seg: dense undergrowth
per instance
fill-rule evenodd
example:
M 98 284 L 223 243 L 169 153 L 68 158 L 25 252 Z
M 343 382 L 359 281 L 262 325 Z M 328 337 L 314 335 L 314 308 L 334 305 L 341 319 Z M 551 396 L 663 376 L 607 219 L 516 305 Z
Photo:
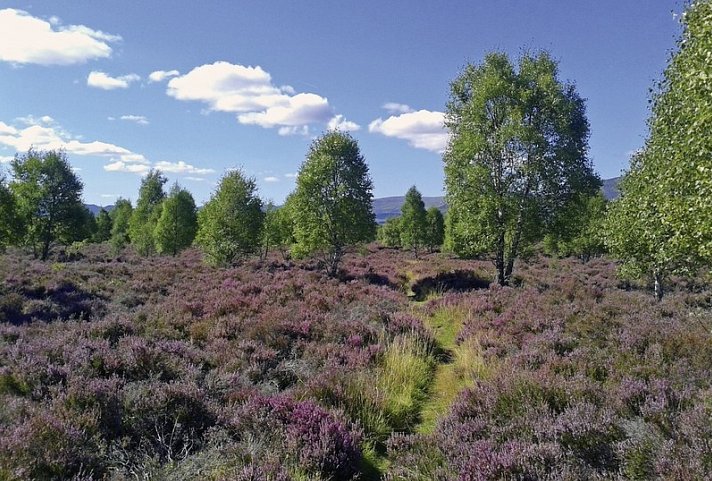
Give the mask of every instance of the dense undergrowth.
M 115 258 L 103 246 L 89 246 L 53 262 L 40 263 L 18 253 L 3 255 L 0 265 L 0 479 L 152 479 L 273 480 L 410 479 L 704 479 L 712 469 L 711 292 L 699 284 L 685 285 L 657 305 L 649 294 L 618 281 L 612 262 L 540 259 L 521 266 L 516 288 L 487 287 L 482 281 L 493 274 L 485 261 L 459 261 L 435 254 L 415 261 L 408 253 L 374 248 L 347 257 L 340 279 L 329 278 L 310 264 L 290 264 L 276 257 L 230 269 L 207 268 L 193 249 L 176 258 L 139 258 L 128 252 Z

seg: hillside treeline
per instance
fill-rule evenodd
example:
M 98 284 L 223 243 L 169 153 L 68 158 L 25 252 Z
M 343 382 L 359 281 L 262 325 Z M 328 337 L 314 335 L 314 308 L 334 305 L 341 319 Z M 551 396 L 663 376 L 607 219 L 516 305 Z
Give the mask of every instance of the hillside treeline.
M 630 168 L 621 183 L 621 198 L 607 206 L 588 155 L 589 126 L 583 101 L 574 84 L 559 80 L 558 64 L 547 52 L 525 53 L 514 62 L 504 53 L 491 53 L 479 64 L 468 64 L 451 83 L 445 123 L 451 138 L 443 155 L 446 198 L 449 208 L 445 219 L 438 210 L 425 211 L 420 193 L 413 187 L 408 191 L 401 215 L 378 228 L 378 240 L 385 246 L 409 249 L 414 255 L 443 248 L 464 258 L 490 257 L 496 266 L 495 282 L 508 286 L 517 260 L 539 245 L 550 254 L 577 256 L 585 261 L 608 250 L 621 261 L 621 273 L 632 278 L 650 279 L 658 299 L 663 297 L 665 281 L 672 275 L 690 275 L 712 261 L 712 140 L 706 127 L 712 111 L 709 57 L 712 47 L 709 2 L 696 2 L 690 6 L 683 19 L 685 27 L 679 48 L 653 92 L 649 134 L 643 148 L 632 157 Z M 208 263 L 224 266 L 234 265 L 253 255 L 265 256 L 273 248 L 295 257 L 315 256 L 331 275 L 336 275 L 344 253 L 353 246 L 375 240 L 377 229 L 372 208 L 372 179 L 356 140 L 346 133 L 330 130 L 313 142 L 300 169 L 295 190 L 279 208 L 260 199 L 254 179 L 237 170 L 226 172 L 207 204 L 198 210 L 191 194 L 177 183 L 165 192 L 166 177 L 156 169 L 143 178 L 135 206 L 120 198 L 111 214 L 102 210 L 95 219 L 81 204 L 82 183 L 72 171 L 63 151 L 28 151 L 12 160 L 10 180 L 0 178 L 0 246 L 13 245 L 30 249 L 36 257 L 46 260 L 54 244 L 80 241 L 109 242 L 118 251 L 130 244 L 140 255 L 174 255 L 194 243 L 200 247 Z

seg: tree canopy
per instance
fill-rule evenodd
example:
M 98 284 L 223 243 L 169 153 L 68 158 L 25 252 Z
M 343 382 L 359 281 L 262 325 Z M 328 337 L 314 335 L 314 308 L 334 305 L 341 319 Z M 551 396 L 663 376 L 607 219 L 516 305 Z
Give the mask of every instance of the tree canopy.
M 4 176 L 0 173 L 0 251 L 2 251 L 5 247 L 14 243 L 17 234 L 18 220 L 16 217 L 16 204 L 15 199 L 11 192 Z
M 443 245 L 445 232 L 445 223 L 443 213 L 436 207 L 430 207 L 426 213 L 426 230 L 425 243 L 431 253 Z
M 296 255 L 317 254 L 321 256 L 330 274 L 335 275 L 346 247 L 359 243 L 374 240 L 376 227 L 372 204 L 372 184 L 367 165 L 356 142 L 349 134 L 338 131 L 329 131 L 311 143 L 306 159 L 299 170 L 294 198 L 294 223 L 296 243 L 293 250 Z
M 663 280 L 672 273 L 685 274 L 712 260 L 712 139 L 709 128 L 712 115 L 712 72 L 710 56 L 712 51 L 712 1 L 697 1 L 692 3 L 683 17 L 684 32 L 679 42 L 679 49 L 672 58 L 653 96 L 653 106 L 649 124 L 650 132 L 643 149 L 631 159 L 630 169 L 621 183 L 621 198 L 612 206 L 607 225 L 607 243 L 612 253 L 623 261 L 622 273 L 634 277 L 653 277 L 657 299 L 663 298 Z
M 401 244 L 403 248 L 412 250 L 417 258 L 420 249 L 425 246 L 427 234 L 427 215 L 422 196 L 414 185 L 407 192 L 401 210 L 400 226 Z
M 110 215 L 108 211 L 102 207 L 98 213 L 96 217 L 96 231 L 92 239 L 96 242 L 103 242 L 107 241 L 111 238 L 112 220 Z
M 77 239 L 77 233 L 84 231 L 85 209 L 81 201 L 83 184 L 72 170 L 63 151 L 39 151 L 31 149 L 25 154 L 16 156 L 11 163 L 13 179 L 9 186 L 15 200 L 21 242 L 32 249 L 35 256 L 44 260 L 48 257 L 52 242 L 69 243 Z
M 155 253 L 155 229 L 161 214 L 161 209 L 162 203 L 166 196 L 162 186 L 168 181 L 160 170 L 151 170 L 142 180 L 136 205 L 129 222 L 129 236 L 132 244 L 141 255 L 146 255 Z
M 293 224 L 290 209 L 290 199 L 288 198 L 283 206 L 277 207 L 270 201 L 264 209 L 265 213 L 264 224 L 262 234 L 262 256 L 266 258 L 271 248 L 277 248 L 284 256 L 288 255 L 288 252 L 294 242 L 293 235 Z
M 257 251 L 260 245 L 264 216 L 262 202 L 258 196 L 255 180 L 247 177 L 240 170 L 233 170 L 224 175 L 214 193 L 198 214 L 198 230 L 195 242 L 201 246 L 208 262 L 214 265 L 232 265 L 252 253 Z
M 191 193 L 176 183 L 172 187 L 168 196 L 163 202 L 160 216 L 157 222 L 154 234 L 156 245 L 156 249 L 159 254 L 168 254 L 175 256 L 181 251 L 191 245 L 195 237 L 197 229 L 197 211 L 195 202 Z
M 400 217 L 395 217 L 387 219 L 378 229 L 377 236 L 378 242 L 385 247 L 395 248 L 397 247 L 401 247 L 401 238 Z
M 601 185 L 587 156 L 589 129 L 584 103 L 573 85 L 558 80 L 558 65 L 547 52 L 521 55 L 516 67 L 503 53 L 489 53 L 481 65 L 467 65 L 459 76 L 452 82 L 446 117 L 451 136 L 444 158 L 447 199 L 450 211 L 449 239 L 452 249 L 461 256 L 473 256 L 493 251 L 498 283 L 509 283 L 516 258 L 527 243 L 539 239 L 560 210 L 582 192 L 595 192 Z
M 130 242 L 129 235 L 129 226 L 131 217 L 133 213 L 133 208 L 130 201 L 126 199 L 118 198 L 115 204 L 114 208 L 110 214 L 112 222 L 110 242 L 115 250 L 118 251 L 124 247 Z

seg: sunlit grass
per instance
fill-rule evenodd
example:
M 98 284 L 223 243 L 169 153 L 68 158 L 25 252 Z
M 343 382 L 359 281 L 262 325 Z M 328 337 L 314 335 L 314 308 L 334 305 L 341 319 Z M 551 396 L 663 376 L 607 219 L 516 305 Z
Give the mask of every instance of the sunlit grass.
M 428 390 L 428 399 L 423 405 L 421 413 L 421 422 L 418 427 L 417 431 L 427 433 L 432 431 L 440 418 L 445 415 L 459 393 L 465 389 L 474 385 L 475 381 L 486 376 L 488 369 L 484 361 L 479 343 L 476 339 L 468 339 L 458 344 L 457 339 L 461 329 L 470 313 L 466 306 L 457 305 L 453 306 L 443 306 L 425 318 L 425 324 L 432 333 L 447 360 L 437 366 L 432 383 Z
M 470 339 L 457 346 L 452 351 L 452 362 L 439 365 L 435 373 L 434 380 L 430 388 L 428 401 L 424 405 L 421 414 L 421 421 L 417 431 L 424 433 L 432 432 L 440 418 L 445 415 L 457 397 L 463 390 L 473 386 L 477 379 L 485 378 L 489 370 L 483 359 L 481 348 L 477 340 Z

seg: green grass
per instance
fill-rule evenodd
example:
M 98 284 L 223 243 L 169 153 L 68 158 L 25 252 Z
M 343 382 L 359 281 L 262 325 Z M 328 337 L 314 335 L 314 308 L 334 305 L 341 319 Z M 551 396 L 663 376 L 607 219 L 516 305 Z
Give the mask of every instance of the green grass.
M 426 326 L 433 334 L 440 348 L 447 351 L 457 348 L 456 339 L 465 321 L 469 314 L 469 310 L 462 306 L 445 306 L 440 308 L 432 315 L 425 318 L 424 322 Z
M 420 409 L 427 396 L 427 392 L 432 380 L 435 363 L 435 358 L 429 347 L 422 341 L 412 336 L 402 336 L 395 339 L 385 352 L 381 369 L 379 370 L 374 383 L 381 399 L 382 408 L 388 424 L 394 431 L 408 432 L 412 430 L 417 423 Z
M 421 413 L 421 422 L 416 431 L 423 433 L 428 433 L 432 432 L 440 418 L 446 414 L 460 392 L 474 385 L 476 379 L 486 377 L 488 369 L 484 361 L 479 343 L 475 340 L 469 340 L 457 346 L 452 351 L 452 362 L 438 365 L 435 373 L 434 380 L 429 390 L 429 398 L 423 406 Z
M 488 368 L 484 361 L 479 343 L 476 339 L 470 339 L 458 344 L 457 337 L 469 313 L 468 309 L 463 306 L 446 306 L 439 309 L 433 314 L 425 318 L 426 327 L 432 332 L 440 349 L 444 352 L 447 362 L 442 362 L 436 366 L 433 381 L 429 387 L 427 400 L 423 403 L 421 413 L 421 421 L 417 428 L 417 432 L 426 433 L 432 432 L 438 421 L 448 410 L 459 394 L 465 389 L 474 385 L 476 379 L 486 377 L 488 372 Z

